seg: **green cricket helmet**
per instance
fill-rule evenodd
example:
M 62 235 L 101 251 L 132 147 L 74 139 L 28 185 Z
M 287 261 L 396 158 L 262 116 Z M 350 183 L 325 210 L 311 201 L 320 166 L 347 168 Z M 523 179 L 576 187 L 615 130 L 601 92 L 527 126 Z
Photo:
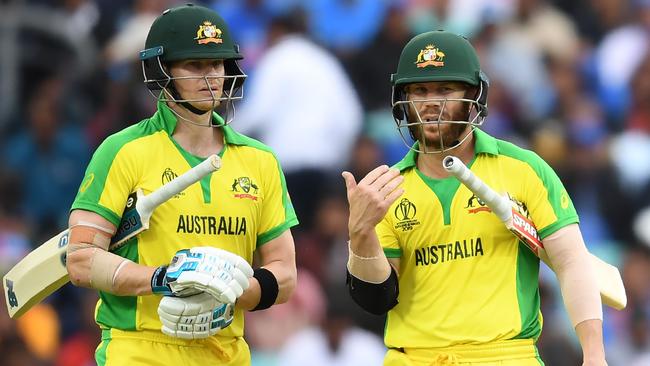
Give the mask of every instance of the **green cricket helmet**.
M 236 62 L 244 57 L 240 54 L 238 45 L 234 43 L 227 25 L 223 19 L 213 10 L 198 5 L 189 4 L 165 10 L 155 21 L 150 28 L 145 44 L 145 49 L 140 52 L 145 84 L 153 92 L 161 92 L 158 96 L 161 100 L 176 102 L 193 112 L 199 114 L 207 112 L 200 110 L 193 106 L 190 102 L 207 101 L 213 101 L 213 108 L 225 100 L 227 106 L 232 104 L 233 100 L 241 99 L 243 95 L 242 87 L 246 76 Z M 223 95 L 217 98 L 199 99 L 194 100 L 182 99 L 174 87 L 173 80 L 180 79 L 172 77 L 168 72 L 168 67 L 171 62 L 189 59 L 218 59 L 224 61 L 225 75 L 223 85 Z M 208 76 L 198 75 L 190 78 L 203 79 L 209 87 Z
M 466 38 L 446 31 L 431 31 L 414 36 L 403 48 L 398 64 L 397 72 L 391 75 L 392 93 L 392 112 L 399 131 L 405 143 L 408 147 L 424 153 L 438 153 L 450 150 L 458 146 L 470 135 L 472 130 L 482 124 L 487 114 L 487 95 L 489 84 L 487 77 L 481 70 L 479 61 L 476 51 Z M 450 146 L 444 146 L 440 136 L 440 148 L 433 151 L 427 151 L 426 144 L 419 144 L 423 150 L 412 147 L 412 141 L 417 141 L 415 131 L 428 124 L 445 124 L 443 123 L 471 125 L 468 133 Z M 445 98 L 414 100 L 407 100 L 406 86 L 411 83 L 434 82 L 439 81 L 454 81 L 469 84 L 471 90 L 476 90 L 475 95 L 458 98 Z M 450 101 L 467 103 L 469 107 L 467 119 L 451 121 L 442 120 L 445 104 Z M 442 107 L 437 120 L 429 121 L 423 121 L 415 107 L 414 102 L 426 102 L 439 103 Z M 408 130 L 408 139 L 404 132 L 404 129 Z M 415 111 L 415 115 L 411 115 L 411 111 Z

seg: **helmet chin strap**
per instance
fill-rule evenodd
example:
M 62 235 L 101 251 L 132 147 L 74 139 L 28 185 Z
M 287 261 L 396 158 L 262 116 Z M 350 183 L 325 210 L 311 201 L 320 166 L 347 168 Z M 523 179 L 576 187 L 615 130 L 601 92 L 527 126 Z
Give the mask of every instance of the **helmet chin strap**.
M 171 96 L 177 101 L 176 103 L 180 105 L 189 111 L 193 113 L 198 115 L 202 115 L 210 111 L 211 110 L 202 110 L 198 108 L 197 108 L 190 103 L 186 101 L 181 101 L 179 100 L 183 100 L 173 84 L 169 86 L 168 87 Z
M 163 89 L 162 93 L 166 93 L 172 97 L 174 103 L 184 108 L 194 114 L 198 115 L 202 115 L 207 113 L 211 111 L 210 109 L 206 110 L 202 110 L 195 107 L 190 103 L 186 101 L 182 101 L 181 96 L 173 85 L 171 85 Z M 191 124 L 202 127 L 222 127 L 218 125 L 212 123 L 213 120 L 211 114 L 207 124 L 198 123 L 189 119 L 184 117 L 172 108 L 169 109 L 177 116 L 177 118 Z

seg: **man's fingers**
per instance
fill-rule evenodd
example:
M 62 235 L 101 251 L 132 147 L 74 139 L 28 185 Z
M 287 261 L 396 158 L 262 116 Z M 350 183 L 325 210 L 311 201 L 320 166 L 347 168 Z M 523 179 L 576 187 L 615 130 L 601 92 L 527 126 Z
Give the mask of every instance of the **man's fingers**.
M 358 185 L 365 184 L 369 185 L 373 183 L 378 178 L 389 170 L 389 167 L 386 165 L 381 165 L 370 172 L 362 179 L 358 182 Z
M 345 181 L 348 192 L 360 184 L 371 186 L 374 190 L 378 191 L 398 175 L 401 173 L 396 169 L 391 169 L 386 165 L 381 165 L 370 172 L 362 179 L 357 184 L 354 177 L 350 172 L 344 171 L 342 175 Z
M 379 191 L 379 193 L 381 197 L 385 197 L 387 196 L 399 186 L 404 180 L 404 176 L 400 175 L 398 175 L 394 177 L 383 186 Z
M 345 171 L 343 173 L 342 171 L 342 176 L 345 182 L 346 188 L 349 191 L 354 188 L 355 188 L 357 184 L 355 179 L 352 173 Z
M 384 186 L 400 175 L 400 171 L 397 169 L 390 169 L 376 179 L 370 186 L 373 190 L 378 191 L 382 190 Z
M 396 189 L 386 196 L 385 200 L 387 201 L 389 207 L 393 203 L 404 193 L 404 189 L 402 188 L 398 188 Z

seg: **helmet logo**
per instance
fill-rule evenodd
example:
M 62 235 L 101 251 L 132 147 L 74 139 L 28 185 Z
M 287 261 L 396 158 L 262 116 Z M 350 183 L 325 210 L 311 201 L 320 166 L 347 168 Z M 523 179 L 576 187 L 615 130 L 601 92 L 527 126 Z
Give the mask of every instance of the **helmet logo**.
M 193 39 L 197 40 L 198 44 L 206 44 L 211 42 L 219 44 L 223 42 L 222 38 L 221 40 L 222 31 L 214 25 L 209 21 L 204 21 L 203 24 L 199 25 L 197 32 L 197 36 Z
M 423 68 L 427 66 L 431 66 L 438 67 L 444 66 L 443 58 L 445 57 L 445 54 L 441 51 L 434 45 L 430 44 L 420 51 L 418 55 L 415 63 L 418 68 Z

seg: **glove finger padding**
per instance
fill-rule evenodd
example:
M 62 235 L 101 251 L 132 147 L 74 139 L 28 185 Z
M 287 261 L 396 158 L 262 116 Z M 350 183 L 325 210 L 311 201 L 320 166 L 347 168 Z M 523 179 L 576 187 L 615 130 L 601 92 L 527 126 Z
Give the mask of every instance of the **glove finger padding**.
M 234 304 L 226 304 L 216 301 L 212 295 L 205 293 L 183 298 L 164 296 L 159 305 L 158 312 L 162 324 L 161 331 L 166 335 L 178 338 L 189 339 L 199 339 L 208 337 L 218 333 L 222 329 L 230 325 L 233 319 L 234 313 Z
M 173 291 L 181 293 L 189 289 L 193 289 L 208 293 L 214 297 L 217 301 L 225 303 L 234 303 L 239 296 L 243 293 L 243 289 L 235 279 L 226 272 L 222 271 L 215 276 L 197 272 L 185 272 L 174 282 L 170 284 Z
M 232 272 L 231 274 L 236 282 L 237 282 L 242 289 L 242 292 L 248 288 L 250 284 L 249 282 L 249 278 L 253 276 L 248 276 L 242 271 L 238 268 L 235 268 Z
M 252 268 L 248 262 L 243 258 L 233 253 L 225 251 L 225 257 L 229 259 L 232 264 L 238 269 L 239 269 L 246 278 L 249 278 L 253 276 L 254 272 Z

